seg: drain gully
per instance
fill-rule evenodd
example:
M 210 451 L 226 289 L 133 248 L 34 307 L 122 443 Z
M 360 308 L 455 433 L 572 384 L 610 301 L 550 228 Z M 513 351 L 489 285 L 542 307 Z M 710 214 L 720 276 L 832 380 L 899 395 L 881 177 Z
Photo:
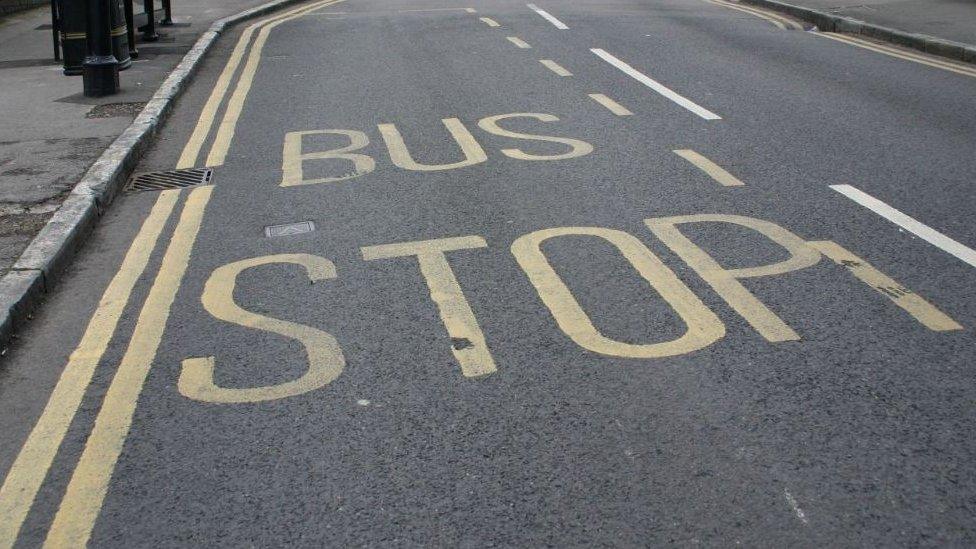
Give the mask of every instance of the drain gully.
M 138 174 L 132 177 L 126 187 L 125 192 L 132 192 L 157 191 L 172 189 L 179 189 L 209 184 L 212 180 L 213 168 L 191 168 L 186 169 Z

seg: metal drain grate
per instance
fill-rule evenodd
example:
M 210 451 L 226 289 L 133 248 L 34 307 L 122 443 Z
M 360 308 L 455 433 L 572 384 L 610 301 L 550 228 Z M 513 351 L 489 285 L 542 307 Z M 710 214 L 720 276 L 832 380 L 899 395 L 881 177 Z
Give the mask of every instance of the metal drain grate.
M 138 174 L 132 177 L 126 189 L 127 192 L 157 191 L 171 189 L 177 189 L 209 184 L 212 178 L 213 168 L 191 168 L 186 169 Z

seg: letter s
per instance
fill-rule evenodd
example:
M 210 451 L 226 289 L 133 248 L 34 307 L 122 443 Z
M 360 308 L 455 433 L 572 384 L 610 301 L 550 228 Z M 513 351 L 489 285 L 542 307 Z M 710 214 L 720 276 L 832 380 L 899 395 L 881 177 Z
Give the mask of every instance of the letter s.
M 339 343 L 330 334 L 314 328 L 249 312 L 235 303 L 233 297 L 238 275 L 249 268 L 272 264 L 294 264 L 304 267 L 310 280 L 314 282 L 337 277 L 334 265 L 324 258 L 307 254 L 282 254 L 253 258 L 228 264 L 216 269 L 206 283 L 201 299 L 206 310 L 218 319 L 242 326 L 271 332 L 299 341 L 305 348 L 309 363 L 308 370 L 299 378 L 275 385 L 250 388 L 226 388 L 217 386 L 214 381 L 215 357 L 184 359 L 178 383 L 179 392 L 188 398 L 213 403 L 242 403 L 268 401 L 303 394 L 325 386 L 338 377 L 346 364 Z
M 479 127 L 492 134 L 511 138 L 560 143 L 568 146 L 572 149 L 566 153 L 555 155 L 535 155 L 526 153 L 519 149 L 502 149 L 502 153 L 512 158 L 531 161 L 550 160 L 560 160 L 584 156 L 593 151 L 593 146 L 586 142 L 576 139 L 519 133 L 503 129 L 497 125 L 498 121 L 506 119 L 519 117 L 534 118 L 543 122 L 559 121 L 559 118 L 553 115 L 540 113 L 514 113 L 512 114 L 499 115 L 483 118 L 478 123 Z

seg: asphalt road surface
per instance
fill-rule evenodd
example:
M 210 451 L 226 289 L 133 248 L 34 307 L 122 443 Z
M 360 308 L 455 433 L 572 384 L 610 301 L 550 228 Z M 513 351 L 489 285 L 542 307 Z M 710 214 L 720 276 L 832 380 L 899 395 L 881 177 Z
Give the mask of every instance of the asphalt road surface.
M 882 45 L 811 32 L 790 20 L 699 0 L 545 0 L 537 6 L 513 1 L 327 0 L 290 8 L 225 35 L 137 172 L 212 167 L 208 183 L 180 190 L 129 192 L 114 205 L 62 284 L 4 359 L 0 376 L 0 547 L 343 546 L 839 546 L 959 546 L 976 544 L 976 344 L 976 229 L 973 175 L 976 171 L 976 70 Z

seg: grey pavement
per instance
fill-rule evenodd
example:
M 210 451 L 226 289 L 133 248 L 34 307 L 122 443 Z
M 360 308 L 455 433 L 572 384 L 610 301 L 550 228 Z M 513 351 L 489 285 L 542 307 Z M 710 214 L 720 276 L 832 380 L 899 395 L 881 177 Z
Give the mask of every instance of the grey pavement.
M 162 37 L 158 42 L 144 43 L 137 33 L 140 56 L 129 69 L 120 73 L 121 93 L 101 98 L 83 97 L 81 76 L 64 76 L 53 58 L 49 7 L 39 7 L 0 18 L 0 183 L 0 274 L 6 272 L 87 169 L 129 124 L 186 52 L 213 21 L 263 3 L 259 0 L 206 0 L 182 3 L 177 0 L 174 4 L 174 26 L 158 27 Z
M 801 0 L 788 0 L 786 3 L 862 20 L 866 22 L 913 33 L 920 33 L 967 44 L 976 45 L 976 2 L 971 0 Z
M 224 34 L 137 171 L 175 169 L 200 122 L 216 114 L 193 167 L 213 167 L 213 184 L 171 193 L 128 193 L 116 200 L 63 280 L 0 363 L 0 470 L 7 492 L 0 491 L 0 533 L 15 546 L 133 547 L 654 547 L 658 546 L 859 547 L 971 546 L 976 543 L 976 339 L 976 269 L 831 188 L 850 184 L 972 250 L 976 240 L 972 173 L 976 173 L 976 76 L 891 56 L 802 31 L 781 29 L 749 13 L 698 0 L 545 0 L 536 4 L 569 28 L 561 29 L 515 0 L 349 0 L 305 13 L 272 28 L 250 68 L 235 71 L 218 109 L 205 109 L 244 29 Z M 384 258 L 375 246 L 474 236 L 444 255 L 450 274 L 428 254 Z M 694 150 L 744 183 L 727 187 L 673 151 Z M 646 220 L 709 215 L 679 228 L 693 246 L 651 231 Z M 816 241 L 832 241 L 857 257 L 836 262 L 812 252 Z M 313 222 L 312 231 L 268 237 L 268 226 Z M 765 310 L 783 322 L 796 337 L 772 337 Z M 593 53 L 596 48 L 628 64 L 631 75 Z M 470 360 L 485 366 L 488 352 L 495 368 L 465 376 Z M 609 109 L 590 95 L 603 94 L 631 113 Z M 714 277 L 724 269 L 740 278 L 741 289 Z M 695 245 L 716 263 L 695 264 Z M 553 61 L 572 75 L 562 77 L 541 62 Z M 526 235 L 553 236 L 536 247 Z

